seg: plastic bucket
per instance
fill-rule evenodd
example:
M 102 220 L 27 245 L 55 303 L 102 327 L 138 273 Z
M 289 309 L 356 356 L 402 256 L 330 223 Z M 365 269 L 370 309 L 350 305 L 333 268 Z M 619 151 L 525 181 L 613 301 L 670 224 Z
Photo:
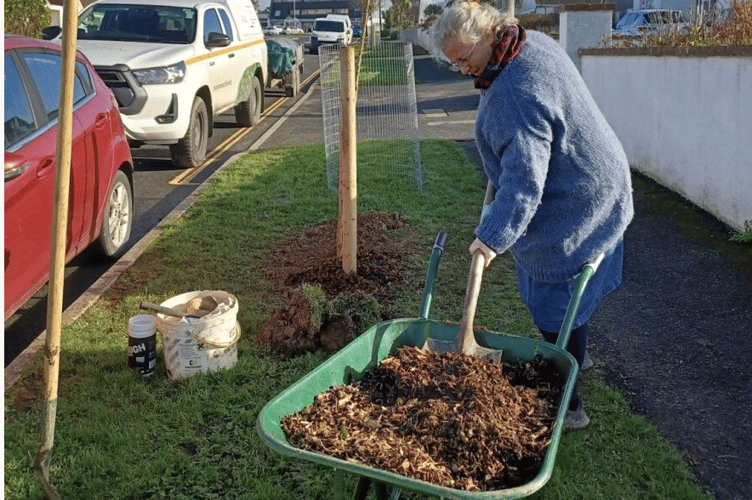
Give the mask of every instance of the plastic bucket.
M 198 373 L 214 371 L 233 367 L 237 361 L 237 342 L 240 336 L 240 327 L 237 321 L 238 302 L 233 295 L 222 291 L 198 291 L 182 294 L 164 301 L 161 305 L 175 309 L 180 312 L 186 312 L 188 303 L 193 299 L 211 296 L 218 304 L 215 310 L 200 318 L 178 318 L 157 313 L 158 328 L 162 335 L 164 363 L 171 379 L 181 379 Z
M 156 337 L 157 321 L 155 317 L 151 315 L 138 315 L 130 318 L 128 322 L 128 332 L 129 336 L 128 347 L 128 368 L 145 376 L 149 376 L 153 375 L 156 364 L 156 355 L 157 341 Z

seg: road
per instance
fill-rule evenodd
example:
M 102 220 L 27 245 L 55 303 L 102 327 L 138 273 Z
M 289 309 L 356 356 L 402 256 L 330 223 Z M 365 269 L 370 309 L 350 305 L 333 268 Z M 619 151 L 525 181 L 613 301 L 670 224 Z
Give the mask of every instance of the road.
M 267 90 L 265 97 L 265 109 L 260 123 L 249 130 L 236 125 L 233 110 L 216 118 L 214 133 L 209 142 L 209 150 L 206 161 L 196 169 L 178 169 L 171 164 L 168 147 L 144 147 L 132 150 L 135 168 L 134 184 L 136 193 L 134 203 L 134 224 L 128 249 L 142 238 L 229 158 L 238 153 L 246 151 L 302 96 L 318 75 L 318 56 L 305 54 L 303 87 L 296 98 L 286 98 L 281 91 Z M 5 322 L 4 362 L 6 367 L 35 339 L 45 331 L 46 323 L 47 286 L 45 286 Z M 66 266 L 63 307 L 67 308 L 107 271 L 114 262 L 100 261 L 92 250 L 86 250 Z M 307 42 L 307 37 L 299 37 L 299 43 Z

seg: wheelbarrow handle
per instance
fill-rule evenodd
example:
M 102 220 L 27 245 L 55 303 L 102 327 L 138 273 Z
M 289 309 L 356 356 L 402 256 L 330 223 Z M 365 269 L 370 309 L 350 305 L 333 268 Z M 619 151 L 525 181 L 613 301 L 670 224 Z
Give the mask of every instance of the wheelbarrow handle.
M 423 291 L 422 302 L 419 314 L 419 318 L 427 320 L 431 304 L 435 279 L 439 262 L 446 244 L 447 234 L 443 232 L 439 232 L 436 238 L 430 258 L 426 279 Z
M 585 289 L 590 279 L 595 273 L 605 257 L 605 253 L 602 253 L 586 264 L 578 276 L 574 291 L 569 303 L 563 323 L 557 339 L 556 346 L 562 349 L 566 349 L 577 313 L 579 309 L 580 302 Z

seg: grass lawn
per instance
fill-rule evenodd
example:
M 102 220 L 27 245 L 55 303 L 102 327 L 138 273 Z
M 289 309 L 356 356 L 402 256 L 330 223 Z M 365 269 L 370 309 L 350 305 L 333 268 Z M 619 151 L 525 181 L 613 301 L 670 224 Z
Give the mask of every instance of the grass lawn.
M 337 196 L 326 188 L 325 154 L 323 144 L 247 154 L 214 178 L 200 198 L 184 216 L 169 226 L 106 295 L 63 332 L 59 396 L 50 479 L 64 499 L 332 499 L 335 477 L 331 469 L 277 455 L 262 444 L 255 430 L 255 419 L 264 404 L 327 358 L 322 351 L 287 359 L 253 344 L 254 331 L 281 303 L 263 279 L 267 249 L 337 215 Z M 359 171 L 359 211 L 384 210 L 401 212 L 410 219 L 395 237 L 409 237 L 421 251 L 408 259 L 405 281 L 392 290 L 395 316 L 417 317 L 428 258 L 437 232 L 446 231 L 449 237 L 436 282 L 431 318 L 459 322 L 470 261 L 467 251 L 484 193 L 484 181 L 460 147 L 451 141 L 431 140 L 421 142 L 425 194 L 420 197 L 412 186 L 375 182 L 366 170 Z M 708 499 L 693 479 L 681 455 L 648 421 L 631 413 L 623 398 L 604 384 L 596 370 L 584 378 L 583 394 L 592 423 L 586 430 L 564 433 L 550 482 L 531 499 Z M 240 306 L 238 317 L 242 332 L 237 363 L 232 369 L 173 381 L 168 378 L 161 357 L 155 375 L 148 380 L 126 371 L 127 321 L 143 300 L 157 303 L 184 292 L 204 289 L 224 290 L 237 296 Z M 30 460 L 39 447 L 41 376 L 40 359 L 5 396 L 5 499 L 44 499 Z M 475 323 L 494 331 L 533 336 L 533 324 L 517 293 L 511 257 L 503 255 L 486 271 Z M 417 493 L 403 492 L 402 499 L 427 498 Z M 356 481 L 347 477 L 348 492 Z

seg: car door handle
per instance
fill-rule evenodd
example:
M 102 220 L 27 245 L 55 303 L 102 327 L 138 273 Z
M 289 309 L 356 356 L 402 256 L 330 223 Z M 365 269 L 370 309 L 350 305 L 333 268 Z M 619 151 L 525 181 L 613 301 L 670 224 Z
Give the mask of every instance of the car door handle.
M 54 160 L 51 158 L 46 158 L 41 161 L 36 170 L 36 174 L 37 178 L 42 178 L 49 174 L 51 171 L 55 170 L 51 168 L 54 164 Z
M 229 55 L 228 53 L 228 58 L 232 58 L 236 56 L 235 55 L 234 53 L 230 53 Z
M 103 129 L 107 124 L 107 114 L 105 113 L 99 113 L 96 118 L 95 121 L 95 128 L 99 130 Z

